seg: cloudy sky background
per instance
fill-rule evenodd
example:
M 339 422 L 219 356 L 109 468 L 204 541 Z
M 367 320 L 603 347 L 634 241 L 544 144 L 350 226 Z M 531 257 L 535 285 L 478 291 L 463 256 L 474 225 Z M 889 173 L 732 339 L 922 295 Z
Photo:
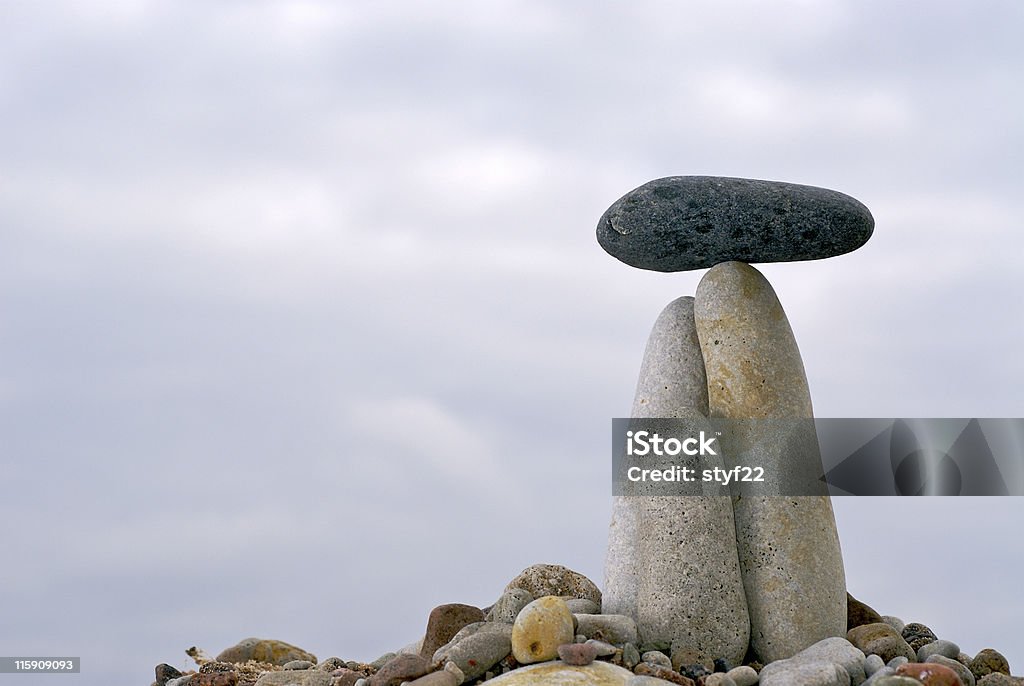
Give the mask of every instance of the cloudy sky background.
M 765 265 L 800 342 L 818 417 L 1023 417 L 1021 236 L 1024 6 L 1017 2 L 784 1 L 780 2 L 152 2 L 112 1 L 0 3 L 0 655 L 80 655 L 80 677 L 0 677 L 6 683 L 149 683 L 157 662 L 191 666 L 183 651 L 194 644 L 214 654 L 245 636 L 280 638 L 325 656 L 368 660 L 417 638 L 432 607 L 443 602 L 491 603 L 512 576 L 536 561 L 566 564 L 601 583 L 610 500 L 609 419 L 628 412 L 646 335 L 664 304 L 695 289 L 701 272 L 666 275 L 629 269 L 604 253 L 593 238 L 597 219 L 612 201 L 646 180 L 679 173 L 742 176 L 821 185 L 851 194 L 873 210 L 876 235 L 857 253 L 819 262 Z M 839 499 L 835 507 L 851 592 L 884 613 L 923 622 L 970 653 L 995 646 L 1024 674 L 1021 498 Z

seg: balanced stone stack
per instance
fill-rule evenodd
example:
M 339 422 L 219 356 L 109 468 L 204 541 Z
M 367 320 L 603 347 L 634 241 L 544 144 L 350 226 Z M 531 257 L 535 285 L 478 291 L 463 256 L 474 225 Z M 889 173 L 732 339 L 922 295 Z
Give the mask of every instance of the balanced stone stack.
M 828 258 L 855 250 L 870 238 L 874 222 L 867 208 L 849 196 L 822 188 L 747 179 L 691 176 L 661 178 L 635 189 L 614 203 L 600 220 L 596 235 L 604 250 L 632 267 L 667 272 L 709 268 L 693 297 L 681 297 L 668 305 L 654 324 L 642 365 L 631 416 L 644 418 L 809 419 L 814 415 L 800 352 L 784 310 L 768 280 L 747 262 L 779 262 Z M 826 492 L 788 497 L 750 496 L 734 490 L 732 496 L 619 495 L 614 498 L 606 563 L 604 611 L 635 617 L 642 644 L 670 647 L 674 662 L 712 662 L 716 657 L 740 663 L 750 647 L 764 663 L 789 658 L 825 638 L 846 636 L 847 608 L 844 570 L 831 502 Z M 758 435 L 730 435 L 733 445 L 758 446 L 758 459 L 768 473 L 783 477 L 819 460 L 814 429 L 794 455 L 793 443 L 772 434 L 771 423 L 740 422 L 738 432 Z

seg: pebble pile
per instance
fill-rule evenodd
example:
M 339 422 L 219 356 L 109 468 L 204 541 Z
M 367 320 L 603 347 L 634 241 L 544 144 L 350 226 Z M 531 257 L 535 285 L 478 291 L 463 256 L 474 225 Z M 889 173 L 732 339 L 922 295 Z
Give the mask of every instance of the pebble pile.
M 154 686 L 429 686 L 459 686 L 486 682 L 488 686 L 519 686 L 539 684 L 587 686 L 835 686 L 1024 686 L 1024 677 L 1012 677 L 1006 658 L 990 647 L 972 657 L 963 653 L 954 642 L 936 637 L 927 626 L 881 615 L 850 596 L 845 636 L 822 639 L 787 658 L 763 664 L 752 649 L 737 663 L 720 656 L 693 663 L 642 640 L 632 617 L 603 613 L 600 590 L 584 576 L 562 566 L 542 564 L 527 568 L 488 609 L 462 604 L 443 604 L 429 613 L 423 635 L 416 643 L 367 663 L 332 657 L 319 661 L 310 653 L 282 641 L 248 638 L 212 658 L 192 647 L 188 652 L 200 667 L 185 674 L 167 664 L 157 665 Z M 545 595 L 535 597 L 525 586 Z
M 834 516 L 827 491 L 792 497 L 758 497 L 742 494 L 650 495 L 641 489 L 613 499 L 603 592 L 583 575 L 558 565 L 534 565 L 512 580 L 489 608 L 450 603 L 431 610 L 421 640 L 369 663 L 317 657 L 282 641 L 249 638 L 211 658 L 195 648 L 188 650 L 200 669 L 184 674 L 168 664 L 157 665 L 155 686 L 455 686 L 485 682 L 499 686 L 542 684 L 586 686 L 920 686 L 1024 686 L 1024 678 L 1012 677 L 1005 657 L 992 648 L 970 656 L 923 625 L 880 614 L 848 595 Z M 629 266 L 667 272 L 707 268 L 694 297 L 684 296 L 669 303 L 655 323 L 643 359 L 632 410 L 633 418 L 777 419 L 814 417 L 810 393 L 795 336 L 772 285 L 749 262 L 783 262 L 834 257 L 857 249 L 870 238 L 875 224 L 868 209 L 848 195 L 815 187 L 746 179 L 678 176 L 655 180 L 634 190 L 613 204 L 598 223 L 599 245 Z M 735 438 L 772 474 L 800 473 L 799 464 L 820 462 L 815 435 L 795 443 L 762 426 Z

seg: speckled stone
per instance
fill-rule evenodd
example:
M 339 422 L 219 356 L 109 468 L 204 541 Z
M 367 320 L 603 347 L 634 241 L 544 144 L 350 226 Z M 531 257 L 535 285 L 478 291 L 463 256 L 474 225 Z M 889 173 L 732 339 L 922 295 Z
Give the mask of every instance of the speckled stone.
M 315 656 L 293 645 L 278 640 L 254 638 L 247 638 L 221 652 L 215 660 L 222 662 L 243 663 L 249 660 L 254 660 L 281 666 L 294 660 L 308 660 L 314 663 L 318 662 Z
M 514 588 L 505 591 L 489 610 L 486 615 L 486 620 L 512 624 L 521 609 L 534 599 L 533 595 L 524 589 Z
M 161 663 L 155 667 L 155 674 L 156 686 L 164 686 L 169 680 L 178 678 L 182 676 L 182 673 L 174 667 L 165 663 Z
M 673 666 L 670 658 L 661 651 L 646 651 L 641 656 L 641 661 L 646 662 L 650 664 L 657 665 L 671 669 Z
M 750 617 L 751 646 L 766 663 L 787 658 L 821 639 L 845 636 L 847 620 L 845 572 L 830 498 L 825 494 L 790 497 L 734 496 L 733 505 L 740 566 Z M 727 262 L 711 268 L 697 286 L 694 317 L 708 380 L 710 416 L 735 419 L 786 418 L 813 418 L 813 410 L 800 352 L 784 311 L 770 283 L 755 268 L 740 262 Z M 742 461 L 764 466 L 766 473 L 781 475 L 800 473 L 812 479 L 821 464 L 814 435 L 806 436 L 806 450 L 797 455 L 786 437 L 770 435 L 772 430 L 744 424 L 759 435 L 741 435 L 744 429 L 737 429 L 733 445 L 749 446 Z
M 976 679 L 968 667 L 957 659 L 952 659 L 942 655 L 936 654 L 927 658 L 925 662 L 939 664 L 949 668 L 955 672 L 964 686 L 976 686 Z
M 951 641 L 941 639 L 937 639 L 926 644 L 917 649 L 916 658 L 917 662 L 924 662 L 933 655 L 940 655 L 955 660 L 960 652 L 960 647 Z
M 631 495 L 614 497 L 605 572 L 603 612 L 635 616 L 642 644 L 672 646 L 687 653 L 689 661 L 709 661 L 720 655 L 739 663 L 749 642 L 749 622 L 743 585 L 740 575 L 732 506 L 729 496 L 688 497 Z M 707 416 L 707 383 L 693 316 L 694 298 L 681 297 L 668 304 L 655 322 L 644 353 L 631 415 L 638 418 L 701 418 Z
M 556 659 L 559 645 L 574 643 L 573 617 L 564 600 L 556 596 L 543 596 L 529 603 L 518 615 L 512 627 L 511 641 L 513 655 L 520 664 L 528 664 Z
M 897 668 L 897 675 L 911 676 L 927 686 L 964 686 L 955 671 L 945 666 L 934 663 L 908 663 Z
M 847 640 L 866 654 L 876 654 L 888 663 L 897 657 L 903 657 L 909 660 L 916 659 L 916 655 L 912 649 L 900 635 L 889 625 L 882 622 L 856 627 L 848 632 Z
M 989 674 L 1000 673 L 1009 676 L 1011 673 L 1007 660 L 1002 654 L 995 650 L 990 648 L 985 648 L 978 653 L 970 662 L 968 667 L 978 680 Z
M 593 582 L 584 575 L 560 565 L 548 564 L 538 564 L 525 569 L 506 586 L 505 591 L 515 588 L 521 588 L 530 593 L 534 598 L 538 598 L 549 595 L 589 599 L 600 606 L 602 598 L 601 592 Z
M 866 206 L 847 195 L 823 188 L 780 182 L 723 177 L 677 176 L 653 180 L 627 193 L 608 209 L 597 224 L 597 240 L 605 250 L 620 261 L 638 268 L 666 272 L 707 268 L 722 262 L 735 260 L 758 263 L 821 259 L 846 253 L 861 247 L 873 233 L 874 221 Z
M 936 635 L 925 625 L 918 623 L 910 623 L 906 625 L 901 633 L 903 638 L 915 652 L 928 643 L 937 640 Z
M 451 603 L 435 607 L 429 614 L 422 644 L 418 653 L 425 658 L 431 657 L 437 649 L 449 642 L 459 630 L 469 624 L 482 621 L 486 618 L 480 608 L 465 604 Z
M 847 592 L 847 631 L 857 626 L 874 623 L 883 622 L 882 618 L 873 608 L 855 598 Z

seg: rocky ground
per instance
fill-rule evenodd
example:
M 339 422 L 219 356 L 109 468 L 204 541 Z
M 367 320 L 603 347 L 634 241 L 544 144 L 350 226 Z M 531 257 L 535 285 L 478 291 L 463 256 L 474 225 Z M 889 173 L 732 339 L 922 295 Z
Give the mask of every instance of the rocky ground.
M 196 647 L 186 651 L 199 668 L 184 673 L 167 664 L 157 665 L 154 686 L 397 686 L 457 686 L 488 681 L 490 686 L 514 686 L 538 683 L 607 686 L 754 686 L 917 686 L 1024 686 L 1024 677 L 1012 677 L 1006 658 L 990 647 L 973 656 L 965 655 L 954 642 L 937 637 L 927 626 L 883 615 L 849 596 L 847 637 L 826 638 L 788 659 L 762 665 L 751 651 L 740 666 L 718 659 L 712 664 L 691 664 L 669 644 L 642 645 L 635 622 L 628 616 L 601 613 L 601 591 L 585 576 L 558 565 L 534 565 L 512 580 L 494 605 L 484 609 L 462 604 L 441 605 L 430 612 L 422 640 L 368 664 L 331 657 L 319 662 L 314 655 L 282 641 L 248 638 L 212 658 Z

